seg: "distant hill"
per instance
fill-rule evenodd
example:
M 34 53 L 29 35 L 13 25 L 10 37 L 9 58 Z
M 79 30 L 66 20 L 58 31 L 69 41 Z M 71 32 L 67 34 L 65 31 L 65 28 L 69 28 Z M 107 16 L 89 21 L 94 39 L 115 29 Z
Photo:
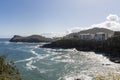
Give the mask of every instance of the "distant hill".
M 108 34 L 112 34 L 113 36 L 114 33 L 115 32 L 109 29 L 103 28 L 96 28 L 98 27 L 90 29 L 79 31 L 81 32 L 73 33 L 69 34 L 63 37 L 65 39 L 74 38 L 78 38 L 80 34 L 89 34 L 87 33 L 91 34 L 95 34 L 101 32 L 107 33 Z
M 103 28 L 97 28 L 97 27 L 90 29 L 81 31 L 77 33 L 83 34 L 86 33 L 94 34 L 98 32 L 99 32 L 112 33 L 113 33 L 115 32 L 109 29 Z
M 36 42 L 34 43 L 39 42 L 49 42 L 53 41 L 53 39 L 44 37 L 45 36 L 37 35 L 33 35 L 25 37 L 19 36 L 20 35 L 15 35 L 14 37 L 10 39 L 10 42 Z

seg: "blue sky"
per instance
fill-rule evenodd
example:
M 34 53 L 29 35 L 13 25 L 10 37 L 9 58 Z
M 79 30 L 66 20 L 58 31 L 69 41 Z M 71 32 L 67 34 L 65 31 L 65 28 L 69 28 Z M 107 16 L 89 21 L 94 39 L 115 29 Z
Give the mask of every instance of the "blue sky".
M 82 28 L 87 27 L 93 24 L 100 23 L 106 20 L 106 17 L 110 14 L 115 14 L 119 16 L 120 14 L 120 0 L 0 0 L 0 37 L 11 37 L 16 34 L 19 35 L 26 35 L 37 34 L 54 32 L 57 33 L 57 32 L 62 33 L 69 29 L 73 27 L 80 27 Z

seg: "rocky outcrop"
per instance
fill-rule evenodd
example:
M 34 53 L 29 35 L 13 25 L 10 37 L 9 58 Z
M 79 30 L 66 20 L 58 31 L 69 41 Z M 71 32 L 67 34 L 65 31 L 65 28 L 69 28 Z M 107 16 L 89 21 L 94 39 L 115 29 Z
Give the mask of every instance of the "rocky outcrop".
M 92 40 L 87 40 L 73 39 L 64 39 L 53 42 L 52 43 L 43 45 L 42 47 L 53 48 L 75 48 L 80 51 L 90 51 L 99 52 L 106 53 L 106 55 L 109 55 L 110 60 L 115 62 L 120 63 L 120 36 L 114 36 L 116 37 L 112 37 L 107 40 L 102 41 Z
M 34 43 L 41 42 L 49 42 L 53 41 L 53 39 L 44 37 L 39 35 L 32 35 L 27 37 L 23 37 L 18 35 L 16 35 L 9 41 L 12 42 L 36 42 Z
M 75 48 L 82 51 L 94 51 L 96 48 L 96 46 L 101 46 L 99 45 L 103 43 L 101 41 L 89 40 L 90 41 L 86 40 L 74 39 L 63 39 L 61 40 L 60 40 L 53 42 L 52 43 L 43 45 L 43 47 L 50 48 Z

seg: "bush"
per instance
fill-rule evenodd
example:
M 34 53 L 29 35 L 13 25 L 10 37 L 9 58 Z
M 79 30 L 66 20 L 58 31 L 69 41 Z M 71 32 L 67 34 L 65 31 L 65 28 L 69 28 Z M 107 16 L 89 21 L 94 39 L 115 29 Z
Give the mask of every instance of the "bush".
M 2 55 L 1 57 L 0 55 L 0 80 L 21 80 L 21 78 L 19 72 L 19 71 L 14 64 L 13 60 L 12 62 L 11 60 L 8 64 L 6 61 L 6 55 Z

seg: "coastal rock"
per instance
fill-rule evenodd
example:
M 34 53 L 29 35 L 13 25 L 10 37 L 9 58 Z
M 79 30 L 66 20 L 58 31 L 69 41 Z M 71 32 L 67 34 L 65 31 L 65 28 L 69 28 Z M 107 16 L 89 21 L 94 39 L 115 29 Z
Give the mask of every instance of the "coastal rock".
M 10 39 L 10 42 L 36 42 L 34 43 L 41 42 L 49 42 L 53 41 L 53 39 L 44 37 L 39 35 L 32 35 L 27 37 L 23 37 L 18 35 L 15 35 L 14 37 Z
M 72 39 L 63 39 L 61 40 L 60 40 L 53 42 L 52 43 L 43 45 L 42 47 L 53 48 L 76 48 L 77 50 L 84 51 L 94 51 L 96 47 L 97 46 L 101 46 L 99 45 L 103 42 L 99 41 L 91 40 L 90 41 L 86 40 Z
M 42 47 L 51 48 L 67 48 L 65 49 L 70 48 L 75 48 L 80 51 L 91 51 L 105 53 L 106 55 L 110 55 L 107 57 L 112 61 L 118 63 L 120 63 L 120 36 L 118 35 L 113 37 L 112 37 L 107 40 L 102 41 L 92 40 L 87 40 L 73 39 L 63 39 L 53 42 L 52 43 L 43 45 Z

